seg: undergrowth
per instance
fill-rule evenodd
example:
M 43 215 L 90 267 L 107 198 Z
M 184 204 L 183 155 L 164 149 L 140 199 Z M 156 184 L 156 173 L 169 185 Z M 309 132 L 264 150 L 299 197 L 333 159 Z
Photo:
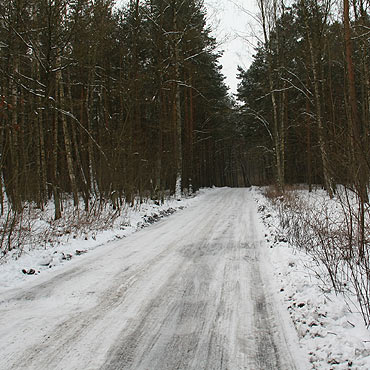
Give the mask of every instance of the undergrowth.
M 11 252 L 13 258 L 19 258 L 25 251 L 40 248 L 48 248 L 57 246 L 61 243 L 68 241 L 71 238 L 90 237 L 94 238 L 98 232 L 113 228 L 114 223 L 118 222 L 124 225 L 126 221 L 126 214 L 127 208 L 115 209 L 109 203 L 103 204 L 100 202 L 91 202 L 89 210 L 75 209 L 72 204 L 72 200 L 67 200 L 64 204 L 62 217 L 54 221 L 52 206 L 46 206 L 43 211 L 31 203 L 24 206 L 21 212 L 14 212 L 11 208 L 7 208 L 0 220 L 0 261 L 5 259 Z
M 358 199 L 355 193 L 343 187 L 338 189 L 335 197 L 331 200 L 324 192 L 320 191 L 311 193 L 298 187 L 287 188 L 283 194 L 274 187 L 267 187 L 264 192 L 265 197 L 270 201 L 278 215 L 280 226 L 284 230 L 290 244 L 310 255 L 326 273 L 318 277 L 332 287 L 337 294 L 342 294 L 349 299 L 354 293 L 357 298 L 355 303 L 362 315 L 367 326 L 370 327 L 370 208 L 368 202 L 365 206 L 365 217 L 362 217 Z

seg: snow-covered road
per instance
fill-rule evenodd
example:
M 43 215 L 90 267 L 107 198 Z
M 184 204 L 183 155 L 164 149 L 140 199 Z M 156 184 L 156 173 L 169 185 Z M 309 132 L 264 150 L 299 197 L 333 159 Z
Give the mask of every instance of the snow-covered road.
M 218 189 L 205 195 L 200 202 L 127 238 L 97 249 L 82 257 L 73 261 L 57 273 L 39 277 L 33 282 L 20 288 L 3 293 L 0 298 L 0 369 L 138 369 L 142 370 L 207 369 L 235 370 L 240 369 L 303 369 L 294 329 L 290 325 L 289 318 L 275 297 L 276 287 L 271 277 L 267 246 L 264 241 L 264 231 L 257 215 L 256 205 L 249 189 Z

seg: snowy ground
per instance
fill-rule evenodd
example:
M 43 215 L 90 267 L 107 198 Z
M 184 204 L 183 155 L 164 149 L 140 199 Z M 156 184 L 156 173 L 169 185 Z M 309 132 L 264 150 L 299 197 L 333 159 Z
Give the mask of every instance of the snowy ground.
M 0 259 L 0 293 L 11 288 L 17 287 L 24 282 L 32 281 L 37 279 L 39 275 L 52 274 L 65 266 L 69 261 L 73 260 L 90 251 L 114 241 L 120 239 L 124 238 L 162 219 L 195 203 L 199 202 L 206 193 L 214 191 L 214 189 L 200 189 L 195 197 L 185 197 L 180 200 L 172 198 L 165 199 L 164 203 L 159 205 L 149 199 L 145 202 L 134 207 L 126 207 L 121 210 L 121 215 L 114 221 L 111 229 L 98 231 L 92 230 L 83 232 L 63 234 L 58 237 L 53 237 L 52 243 L 41 243 L 24 247 L 19 257 L 19 250 L 15 249 L 6 256 Z M 42 227 L 48 227 L 46 220 L 53 217 L 53 210 L 51 206 L 44 213 L 37 223 L 35 229 L 41 234 L 38 230 Z
M 355 297 L 347 297 L 347 303 L 341 295 L 336 296 L 320 278 L 325 270 L 304 253 L 291 247 L 286 241 L 288 239 L 279 225 L 278 217 L 267 200 L 261 193 L 260 189 L 254 188 L 253 193 L 259 207 L 259 212 L 266 228 L 266 239 L 270 247 L 270 256 L 274 271 L 274 280 L 284 308 L 288 310 L 299 336 L 299 342 L 305 353 L 308 354 L 312 369 L 370 369 L 370 331 L 365 327 L 362 317 L 354 305 Z M 313 194 L 312 197 L 322 196 L 322 194 Z M 314 198 L 312 205 L 319 204 Z
M 7 290 L 0 295 L 0 369 L 141 369 L 145 370 L 202 369 L 216 370 L 257 369 L 306 369 L 308 365 L 297 344 L 297 337 L 287 311 L 282 309 L 272 278 L 272 268 L 268 258 L 269 250 L 265 243 L 263 226 L 257 215 L 257 206 L 249 189 L 216 189 L 203 195 L 189 207 L 134 234 L 82 255 L 49 274 L 41 274 L 20 288 Z
M 307 255 L 290 248 L 278 226 L 276 214 L 258 189 L 224 189 L 203 190 L 197 197 L 169 203 L 162 207 L 147 204 L 126 217 L 127 221 L 124 230 L 119 228 L 84 238 L 69 239 L 67 243 L 50 250 L 40 248 L 26 253 L 19 259 L 0 265 L 0 369 L 138 369 L 147 370 L 197 369 L 224 370 L 251 369 L 370 369 L 370 336 L 359 314 L 351 311 L 343 299 L 324 289 L 315 274 L 316 267 Z M 148 227 L 162 211 L 169 214 L 166 210 L 179 208 L 178 212 Z M 38 274 L 26 275 L 20 271 L 32 269 Z M 89 251 L 79 255 L 75 251 Z

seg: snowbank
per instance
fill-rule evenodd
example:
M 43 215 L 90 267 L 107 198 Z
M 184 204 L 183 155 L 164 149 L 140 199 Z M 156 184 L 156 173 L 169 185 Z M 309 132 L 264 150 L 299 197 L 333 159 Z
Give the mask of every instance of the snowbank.
M 262 194 L 261 189 L 253 188 L 254 197 L 259 206 L 259 213 L 267 230 L 265 236 L 271 252 L 269 257 L 273 265 L 275 278 L 282 305 L 288 310 L 298 334 L 301 346 L 308 355 L 313 369 L 370 369 L 370 332 L 366 327 L 360 312 L 355 307 L 356 296 L 347 294 L 346 299 L 341 295 L 336 295 L 333 289 L 329 287 L 323 275 L 325 268 L 307 254 L 295 248 L 288 243 L 289 237 L 281 226 L 277 210 L 272 207 L 270 202 Z M 318 204 L 313 197 L 323 196 L 313 193 L 311 201 L 311 205 Z M 303 196 L 310 197 L 308 191 L 302 191 Z

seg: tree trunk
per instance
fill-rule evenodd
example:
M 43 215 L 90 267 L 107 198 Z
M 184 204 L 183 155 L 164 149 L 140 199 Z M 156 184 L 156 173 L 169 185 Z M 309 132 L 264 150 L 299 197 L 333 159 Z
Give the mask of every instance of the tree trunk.
M 345 50 L 346 58 L 347 76 L 349 93 L 350 109 L 352 128 L 352 133 L 354 138 L 355 146 L 354 150 L 356 163 L 353 163 L 358 169 L 354 175 L 360 203 L 359 208 L 359 233 L 360 237 L 359 244 L 359 254 L 360 258 L 364 258 L 365 238 L 365 205 L 368 201 L 367 187 L 368 183 L 368 172 L 366 166 L 366 152 L 363 146 L 361 134 L 361 124 L 358 113 L 355 83 L 355 75 L 352 57 L 352 50 L 351 33 L 349 15 L 349 0 L 343 0 L 344 35 L 345 41 Z
M 65 148 L 66 150 L 66 156 L 68 173 L 72 191 L 73 195 L 74 205 L 77 209 L 79 204 L 75 172 L 74 169 L 72 151 L 72 146 L 69 131 L 68 129 L 66 115 L 64 111 L 66 106 L 65 101 L 63 82 L 62 76 L 61 63 L 61 55 L 58 55 L 56 76 L 58 92 L 59 92 L 59 104 L 61 111 L 61 117 Z
M 333 196 L 333 188 L 331 179 L 329 173 L 329 164 L 325 141 L 324 128 L 322 120 L 321 103 L 320 89 L 320 85 L 316 62 L 316 56 L 311 34 L 310 33 L 310 28 L 308 23 L 307 16 L 305 16 L 305 22 L 311 60 L 311 66 L 313 74 L 314 94 L 315 100 L 316 116 L 316 120 L 318 128 L 318 136 L 320 152 L 322 162 L 323 170 L 324 185 L 331 199 Z
M 11 82 L 11 103 L 12 107 L 11 114 L 11 129 L 9 134 L 10 136 L 10 147 L 11 159 L 13 167 L 12 171 L 13 203 L 14 210 L 18 213 L 21 209 L 21 197 L 19 183 L 20 170 L 18 142 L 18 133 L 19 129 L 18 116 L 18 93 L 16 84 L 14 80 L 17 78 L 18 70 L 18 61 L 14 59 L 13 74 L 13 79 Z
M 193 176 L 193 160 L 194 162 L 193 153 L 193 149 L 194 137 L 193 139 L 194 131 L 194 108 L 193 99 L 192 74 L 190 77 L 190 84 L 191 88 L 189 90 L 189 125 L 188 129 L 189 143 L 188 142 L 189 148 L 189 159 L 188 157 L 189 163 L 189 194 L 190 196 L 193 192 L 192 178 Z
M 308 182 L 309 192 L 312 192 L 312 159 L 311 138 L 311 125 L 309 111 L 309 102 L 307 98 L 306 101 L 306 133 L 307 161 L 307 180 Z
M 45 149 L 45 143 L 43 117 L 43 113 L 41 109 L 38 109 L 37 119 L 38 127 L 39 154 L 40 156 L 39 162 L 40 164 L 40 196 L 42 204 L 46 201 L 47 197 L 47 167 Z M 40 70 L 38 62 L 36 60 L 36 73 L 38 81 L 40 81 Z M 41 108 L 42 101 L 42 97 L 37 97 L 37 105 Z
M 265 5 L 265 0 L 259 0 L 258 4 L 260 8 L 262 21 L 262 25 L 264 37 L 265 48 L 267 56 L 268 72 L 268 77 L 271 99 L 273 110 L 273 129 L 274 149 L 276 172 L 277 184 L 280 190 L 283 190 L 284 186 L 284 176 L 282 163 L 281 146 L 281 139 L 279 133 L 279 128 L 278 107 L 274 85 L 273 79 L 272 58 L 270 49 L 268 36 L 267 29 L 267 17 Z
M 177 199 L 181 199 L 182 181 L 182 127 L 181 104 L 180 77 L 180 69 L 179 46 L 179 42 L 177 32 L 178 32 L 177 15 L 177 10 L 175 7 L 174 12 L 174 30 L 175 34 L 174 45 L 174 57 L 175 79 L 175 102 L 174 106 L 175 114 L 176 155 L 176 176 L 175 195 Z
M 57 114 L 53 114 L 54 121 L 53 144 L 53 182 L 52 186 L 54 205 L 54 217 L 56 221 L 61 217 L 61 210 L 60 197 L 58 183 L 58 121 Z M 50 118 L 48 114 L 47 113 L 47 118 Z
M 84 105 L 85 103 L 87 125 L 87 129 L 88 133 L 87 137 L 88 143 L 87 141 L 88 167 L 88 172 L 90 187 L 90 191 L 93 195 L 97 193 L 97 189 L 95 173 L 94 169 L 95 163 L 94 159 L 93 144 L 91 137 L 93 135 L 92 128 L 91 105 L 90 101 L 92 101 L 91 87 L 93 84 L 93 72 L 94 68 L 91 66 L 87 83 L 87 88 Z

